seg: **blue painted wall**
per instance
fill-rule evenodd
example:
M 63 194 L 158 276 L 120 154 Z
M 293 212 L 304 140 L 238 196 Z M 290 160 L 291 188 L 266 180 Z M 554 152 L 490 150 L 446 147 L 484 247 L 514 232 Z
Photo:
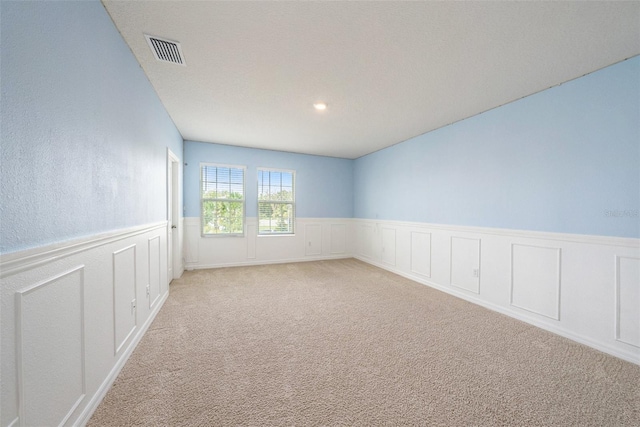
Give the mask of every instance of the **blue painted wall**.
M 354 167 L 354 211 L 357 218 L 415 221 L 432 223 L 640 238 L 640 62 L 639 56 L 586 76 L 415 138 L 356 160 Z
M 1 1 L 1 78 L 0 215 L 0 253 L 6 253 L 111 230 L 166 220 L 166 147 L 182 157 L 182 139 L 136 60 L 99 1 L 73 2 L 13 2 Z
M 185 142 L 184 159 L 189 165 L 184 169 L 185 215 L 198 217 L 198 162 L 238 164 L 247 165 L 247 216 L 256 216 L 256 167 L 269 167 L 297 170 L 297 213 L 299 217 L 357 217 L 640 238 L 640 58 L 636 57 L 589 75 L 353 161 L 349 160 L 191 142 Z M 0 254 L 166 219 L 166 147 L 181 157 L 183 141 L 131 52 L 99 2 L 1 2 L 1 48 Z
M 303 218 L 351 218 L 353 214 L 353 160 L 256 149 L 189 141 L 185 141 L 184 148 L 184 184 L 185 217 L 200 217 L 199 185 L 200 179 L 199 162 L 214 163 L 246 166 L 246 216 L 257 217 L 257 168 L 287 169 L 296 171 L 296 216 Z

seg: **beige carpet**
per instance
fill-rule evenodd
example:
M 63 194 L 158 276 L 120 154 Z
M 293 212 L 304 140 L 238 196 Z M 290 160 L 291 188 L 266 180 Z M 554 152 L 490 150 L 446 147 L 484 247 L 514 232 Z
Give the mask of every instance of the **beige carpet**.
M 167 425 L 172 426 L 388 426 L 406 425 L 487 426 L 495 425 L 604 426 L 640 426 L 640 367 L 352 259 L 186 272 L 182 279 L 173 282 L 167 302 L 90 421 L 89 426 Z

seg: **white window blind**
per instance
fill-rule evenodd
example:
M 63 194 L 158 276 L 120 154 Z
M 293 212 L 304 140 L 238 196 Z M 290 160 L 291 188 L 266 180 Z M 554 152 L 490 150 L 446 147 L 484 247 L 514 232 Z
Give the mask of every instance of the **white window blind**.
M 201 164 L 201 222 L 203 235 L 244 235 L 245 204 L 245 167 L 208 164 Z
M 258 234 L 293 234 L 295 222 L 295 171 L 290 171 L 258 169 L 258 217 L 259 223 Z

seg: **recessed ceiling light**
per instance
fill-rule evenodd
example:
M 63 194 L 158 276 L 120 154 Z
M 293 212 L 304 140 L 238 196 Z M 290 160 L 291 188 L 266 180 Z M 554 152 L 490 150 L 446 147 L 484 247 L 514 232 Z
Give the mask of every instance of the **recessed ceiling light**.
M 315 109 L 321 111 L 326 110 L 327 108 L 327 104 L 323 102 L 318 102 L 313 104 Z

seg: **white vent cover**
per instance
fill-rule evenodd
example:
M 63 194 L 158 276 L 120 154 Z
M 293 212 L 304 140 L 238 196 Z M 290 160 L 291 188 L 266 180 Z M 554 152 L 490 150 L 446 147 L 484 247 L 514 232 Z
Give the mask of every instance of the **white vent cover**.
M 151 36 L 145 34 L 145 37 L 155 57 L 159 61 L 168 62 L 181 65 L 186 66 L 181 48 L 180 43 L 162 38 Z

